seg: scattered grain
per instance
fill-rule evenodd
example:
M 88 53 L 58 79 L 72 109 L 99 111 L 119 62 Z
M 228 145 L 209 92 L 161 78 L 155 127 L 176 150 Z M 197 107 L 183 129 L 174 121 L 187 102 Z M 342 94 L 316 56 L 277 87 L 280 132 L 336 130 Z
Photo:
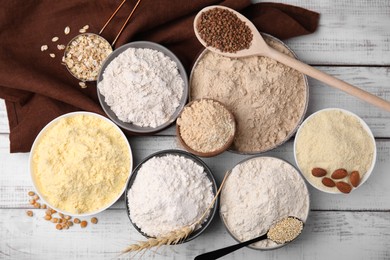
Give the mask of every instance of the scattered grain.
M 30 196 L 34 196 L 35 194 L 35 192 L 31 191 L 29 191 L 28 194 Z
M 55 54 L 53 53 L 51 53 L 49 54 L 51 58 L 55 58 Z
M 87 30 L 89 29 L 89 25 L 85 25 L 82 29 Z
M 27 216 L 32 217 L 33 216 L 33 212 L 29 210 L 30 211 L 26 211 Z
M 73 226 L 73 222 L 71 221 L 69 221 L 68 224 L 70 227 Z
M 65 26 L 64 32 L 67 36 L 70 32 L 70 28 L 68 25 L 66 28 Z
M 83 222 L 82 220 L 80 224 L 81 228 L 85 228 L 87 225 L 88 224 L 87 221 L 84 220 Z
M 75 217 L 74 222 L 75 224 L 79 224 L 80 223 L 80 219 L 76 218 Z
M 57 224 L 56 227 L 57 230 L 62 230 L 63 228 L 61 224 Z
M 73 217 L 69 216 L 65 216 L 63 217 L 67 220 L 69 220 Z
M 42 204 L 41 207 L 41 209 L 46 209 L 47 207 L 47 205 L 46 204 Z
M 98 223 L 98 219 L 96 217 L 92 217 L 94 218 L 91 218 L 91 223 L 96 224 Z
M 56 223 L 60 222 L 59 221 L 59 219 L 57 218 L 53 218 L 52 217 L 51 222 Z
M 85 82 L 79 82 L 80 87 L 82 88 L 86 88 L 87 87 Z
M 48 221 L 50 221 L 52 219 L 51 215 L 45 215 L 44 219 Z
M 36 203 L 32 205 L 36 208 L 40 208 L 41 204 L 37 202 Z
M 45 51 L 48 50 L 48 45 L 42 45 L 41 47 L 41 51 Z
M 79 32 L 82 33 L 86 33 L 86 30 L 84 29 L 80 29 Z
M 52 42 L 57 42 L 59 39 L 59 37 L 53 37 L 52 40 Z
M 33 199 L 37 201 L 38 200 L 40 199 L 38 195 L 35 195 L 34 194 Z
M 33 205 L 37 202 L 33 199 L 32 199 L 28 202 L 32 205 Z
M 57 49 L 59 50 L 63 50 L 67 47 L 65 45 L 61 44 L 59 45 L 57 45 Z

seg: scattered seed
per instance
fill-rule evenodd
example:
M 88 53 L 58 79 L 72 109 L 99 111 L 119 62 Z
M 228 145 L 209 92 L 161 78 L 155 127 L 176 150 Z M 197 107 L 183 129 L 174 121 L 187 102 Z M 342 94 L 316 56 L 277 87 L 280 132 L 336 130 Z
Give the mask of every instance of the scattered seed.
M 73 217 L 69 216 L 65 216 L 63 217 L 67 220 L 69 220 Z
M 36 208 L 40 208 L 41 204 L 40 206 L 40 203 L 36 202 L 33 206 Z
M 33 216 L 33 212 L 29 210 L 30 211 L 26 211 L 27 216 L 32 217 Z
M 80 29 L 79 32 L 82 33 L 86 33 L 86 30 L 84 29 Z
M 41 51 L 45 51 L 48 50 L 48 45 L 42 45 L 41 47 Z M 30 196 L 31 196 L 31 195 L 30 194 Z
M 80 223 L 80 219 L 76 218 L 75 217 L 74 222 L 75 224 L 79 224 Z
M 59 37 L 53 37 L 52 40 L 52 42 L 57 42 L 59 39 Z
M 33 199 L 37 201 L 38 200 L 40 199 L 38 195 L 34 195 Z
M 69 225 L 67 223 L 62 226 L 64 229 L 69 229 Z
M 81 221 L 80 226 L 82 227 L 80 228 L 85 228 L 87 225 L 88 224 L 87 221 Z
M 82 29 L 88 30 L 89 29 L 89 25 L 85 25 Z
M 65 221 L 65 220 L 61 218 L 61 220 L 60 218 L 58 222 L 60 223 L 64 223 Z
M 42 204 L 41 207 L 41 209 L 46 209 L 47 207 L 47 205 L 46 204 Z
M 96 217 L 92 217 L 94 218 L 91 218 L 91 223 L 96 224 L 98 223 L 98 219 Z
M 51 53 L 49 54 L 51 58 L 55 58 L 55 54 L 53 53 Z
M 52 214 L 56 213 L 57 211 L 53 209 L 51 209 Z
M 62 44 L 61 45 L 57 45 L 57 49 L 60 50 L 64 50 L 66 46 Z
M 51 209 L 48 209 L 45 211 L 46 215 L 52 215 Z
M 60 213 L 58 215 L 62 218 L 64 218 L 64 214 Z
M 82 88 L 86 88 L 87 87 L 85 82 L 79 82 L 80 87 Z
M 73 226 L 73 222 L 71 221 L 69 221 L 68 224 L 69 226 Z
M 35 194 L 35 192 L 31 191 L 29 191 L 28 194 L 30 196 L 34 196 Z
M 45 215 L 44 219 L 48 221 L 50 221 L 52 219 L 51 215 Z
M 70 32 L 70 28 L 68 25 L 66 28 L 65 26 L 64 32 L 67 36 Z
M 59 221 L 59 219 L 57 218 L 53 218 L 52 217 L 51 222 L 56 223 L 60 222 Z
M 32 205 L 33 205 L 37 202 L 33 199 L 32 199 L 28 202 Z
M 62 228 L 63 228 L 61 224 L 57 224 L 56 227 L 57 230 L 62 230 Z

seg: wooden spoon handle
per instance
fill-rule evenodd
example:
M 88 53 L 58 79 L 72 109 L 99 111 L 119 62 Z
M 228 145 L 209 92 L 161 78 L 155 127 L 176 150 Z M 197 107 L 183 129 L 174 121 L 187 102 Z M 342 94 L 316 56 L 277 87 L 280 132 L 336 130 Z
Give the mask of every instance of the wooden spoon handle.
M 383 109 L 390 112 L 390 102 L 376 96 L 359 88 L 347 83 L 343 81 L 318 70 L 302 62 L 280 52 L 270 47 L 264 55 L 299 71 L 309 76 L 325 83 L 331 86 L 341 90 L 349 94 Z

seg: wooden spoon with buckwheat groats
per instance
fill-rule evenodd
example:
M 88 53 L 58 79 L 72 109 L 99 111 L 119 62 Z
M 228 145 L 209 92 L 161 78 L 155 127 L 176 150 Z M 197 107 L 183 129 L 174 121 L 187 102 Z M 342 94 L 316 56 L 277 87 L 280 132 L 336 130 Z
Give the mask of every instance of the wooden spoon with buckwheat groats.
M 227 57 L 238 58 L 256 55 L 268 57 L 275 60 L 314 78 L 374 105 L 390 112 L 390 102 L 380 98 L 372 94 L 327 74 L 276 50 L 268 46 L 257 29 L 251 21 L 236 11 L 227 7 L 221 6 L 210 6 L 202 9 L 196 16 L 194 20 L 194 28 L 195 34 L 201 44 L 211 51 Z

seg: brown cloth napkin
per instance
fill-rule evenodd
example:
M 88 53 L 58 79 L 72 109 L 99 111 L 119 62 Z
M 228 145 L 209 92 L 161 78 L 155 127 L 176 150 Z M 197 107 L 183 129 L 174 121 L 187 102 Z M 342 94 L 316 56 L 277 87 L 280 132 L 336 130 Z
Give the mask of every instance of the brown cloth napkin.
M 37 134 L 47 123 L 56 117 L 68 112 L 84 110 L 104 114 L 97 99 L 96 83 L 88 83 L 85 89 L 80 88 L 77 80 L 73 78 L 61 62 L 63 51 L 57 50 L 57 44 L 67 44 L 84 25 L 89 25 L 89 32 L 98 33 L 104 24 L 122 0 L 102 0 L 98 1 L 82 0 L 65 1 L 38 0 L 34 1 L 3 1 L 0 13 L 0 98 L 5 99 L 10 129 L 10 152 L 28 152 Z M 183 63 L 188 73 L 196 56 L 203 48 L 195 37 L 192 24 L 195 15 L 202 8 L 209 5 L 225 5 L 237 10 L 248 16 L 260 30 L 281 39 L 312 33 L 317 29 L 319 14 L 297 7 L 272 3 L 251 4 L 250 0 L 228 0 L 224 1 L 212 0 L 143 0 L 118 40 L 115 48 L 131 41 L 144 40 L 158 42 L 173 51 Z M 123 23 L 135 4 L 136 0 L 127 1 L 117 15 L 104 31 L 102 36 L 112 42 Z M 71 29 L 70 34 L 64 35 L 64 29 L 68 25 Z M 49 45 L 48 51 L 41 51 L 41 45 Z M 54 36 L 60 37 L 57 42 L 51 42 Z M 55 58 L 50 58 L 49 53 L 56 54 Z

